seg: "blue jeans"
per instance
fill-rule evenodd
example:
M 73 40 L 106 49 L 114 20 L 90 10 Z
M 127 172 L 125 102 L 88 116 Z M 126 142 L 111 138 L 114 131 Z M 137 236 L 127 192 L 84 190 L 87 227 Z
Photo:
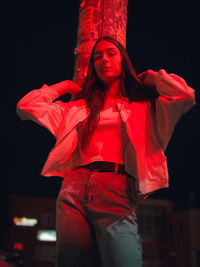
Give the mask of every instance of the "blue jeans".
M 61 189 L 57 199 L 57 217 L 56 221 L 57 241 L 56 246 L 57 252 L 56 261 L 57 267 L 137 267 L 142 267 L 142 249 L 139 240 L 138 229 L 135 212 L 136 207 L 134 202 L 127 193 L 128 187 L 127 179 L 132 179 L 124 174 L 116 174 L 109 172 L 99 172 L 81 168 L 72 170 L 63 181 Z

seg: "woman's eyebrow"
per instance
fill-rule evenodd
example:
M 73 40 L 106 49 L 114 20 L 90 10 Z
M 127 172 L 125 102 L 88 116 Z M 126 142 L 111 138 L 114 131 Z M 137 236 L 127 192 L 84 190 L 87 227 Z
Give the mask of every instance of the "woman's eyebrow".
M 105 50 L 108 52 L 109 52 L 113 50 L 116 51 L 118 49 L 114 48 L 109 48 Z M 98 51 L 98 50 L 94 52 L 94 55 L 102 53 L 102 51 Z
M 113 47 L 114 48 L 108 48 L 107 51 L 112 51 L 112 50 L 116 51 L 117 49 Z

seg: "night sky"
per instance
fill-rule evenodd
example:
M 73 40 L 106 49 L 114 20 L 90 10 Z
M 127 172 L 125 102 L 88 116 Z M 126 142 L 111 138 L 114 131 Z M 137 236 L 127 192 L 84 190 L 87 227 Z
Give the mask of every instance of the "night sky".
M 34 1 L 29 1 L 26 6 L 22 5 L 5 7 L 1 10 L 1 17 L 3 28 L 3 35 L 4 45 L 2 52 L 4 72 L 1 92 L 3 96 L 1 103 L 2 139 L 2 152 L 3 158 L 1 176 L 1 205 L 6 214 L 7 209 L 5 204 L 9 194 L 14 193 L 56 197 L 60 188 L 61 179 L 56 177 L 48 178 L 40 176 L 40 172 L 50 150 L 55 142 L 54 137 L 45 129 L 29 121 L 23 122 L 18 118 L 15 111 L 17 102 L 30 90 L 39 88 L 45 83 L 49 85 L 68 79 L 72 79 L 74 59 L 73 51 L 75 47 L 78 22 L 78 14 L 79 0 L 70 1 L 66 0 L 64 4 L 56 1 L 52 4 L 42 5 Z M 195 193 L 195 204 L 200 202 L 198 181 L 200 177 L 199 172 L 200 126 L 199 119 L 200 115 L 199 100 L 199 49 L 200 45 L 199 28 L 200 24 L 197 3 L 193 0 L 188 2 L 178 1 L 156 1 L 130 0 L 128 6 L 127 43 L 127 50 L 138 73 L 142 72 L 148 69 L 157 70 L 163 68 L 169 73 L 174 73 L 184 78 L 190 86 L 196 89 L 196 95 L 197 105 L 181 118 L 177 125 L 166 152 L 168 160 L 170 179 L 170 188 L 160 190 L 151 197 L 169 199 L 174 201 L 177 206 L 187 205 L 190 191 Z

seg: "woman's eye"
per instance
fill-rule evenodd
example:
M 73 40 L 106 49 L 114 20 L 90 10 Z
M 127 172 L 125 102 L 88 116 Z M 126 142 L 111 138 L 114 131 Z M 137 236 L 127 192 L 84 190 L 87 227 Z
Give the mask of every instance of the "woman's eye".
M 109 53 L 109 56 L 111 56 L 115 55 L 115 53 Z
M 95 59 L 96 60 L 100 59 L 102 57 L 100 56 L 96 56 Z

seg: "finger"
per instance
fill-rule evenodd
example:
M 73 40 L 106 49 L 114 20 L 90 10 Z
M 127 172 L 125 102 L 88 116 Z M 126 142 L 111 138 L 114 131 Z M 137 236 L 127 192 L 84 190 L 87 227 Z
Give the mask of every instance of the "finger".
M 141 73 L 136 77 L 140 78 L 145 76 L 146 75 L 146 71 Z
M 144 82 L 144 80 L 145 80 L 147 76 L 146 72 L 144 72 L 140 74 L 136 77 L 142 82 Z

